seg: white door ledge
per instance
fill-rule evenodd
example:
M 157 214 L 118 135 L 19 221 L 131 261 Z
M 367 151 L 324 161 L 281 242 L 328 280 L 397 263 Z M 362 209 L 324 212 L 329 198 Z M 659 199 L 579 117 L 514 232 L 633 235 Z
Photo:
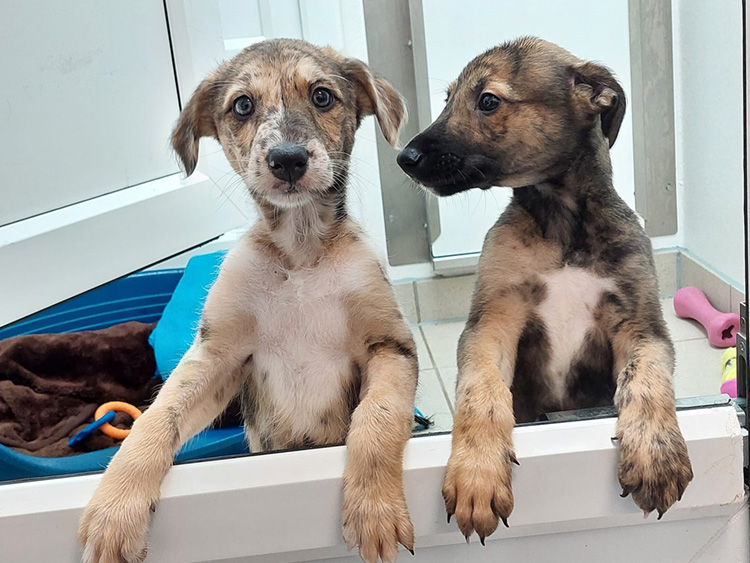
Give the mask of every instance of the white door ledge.
M 149 544 L 149 562 L 174 562 L 231 560 L 272 562 L 313 560 L 347 555 L 340 533 L 341 479 L 346 453 L 343 447 L 324 448 L 186 464 L 174 467 L 163 482 L 163 496 L 152 523 Z M 611 440 L 615 427 L 615 419 L 596 420 L 520 427 L 513 432 L 520 467 L 514 469 L 515 508 L 508 529 L 500 528 L 490 539 L 497 540 L 553 533 L 644 525 L 643 515 L 630 498 L 622 499 L 616 477 L 617 447 Z M 89 475 L 0 485 L 0 543 L 3 561 L 78 561 L 79 555 L 75 534 L 79 516 L 101 476 Z M 735 409 L 729 406 L 683 411 L 678 415 L 688 446 L 695 475 L 681 502 L 672 507 L 658 524 L 654 513 L 646 520 L 647 526 L 668 526 L 664 523 L 701 518 L 732 517 L 744 500 L 742 439 Z M 451 443 L 448 434 L 411 439 L 405 457 L 405 483 L 408 503 L 417 536 L 416 549 L 465 542 L 455 523 L 447 524 L 440 490 Z
M 214 182 L 199 172 L 186 179 L 174 174 L 8 225 L 0 229 L 0 327 L 47 307 L 218 236 L 247 222 L 247 216 Z

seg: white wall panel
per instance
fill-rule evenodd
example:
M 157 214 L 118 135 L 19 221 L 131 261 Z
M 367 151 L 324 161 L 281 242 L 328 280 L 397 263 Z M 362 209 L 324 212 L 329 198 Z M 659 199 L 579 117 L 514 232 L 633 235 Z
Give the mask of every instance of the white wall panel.
M 0 19 L 0 221 L 1 225 L 72 204 L 175 172 L 177 167 L 171 156 L 168 143 L 170 131 L 179 111 L 163 4 L 153 0 L 132 0 L 125 2 L 25 0 L 21 2 L 3 2 Z

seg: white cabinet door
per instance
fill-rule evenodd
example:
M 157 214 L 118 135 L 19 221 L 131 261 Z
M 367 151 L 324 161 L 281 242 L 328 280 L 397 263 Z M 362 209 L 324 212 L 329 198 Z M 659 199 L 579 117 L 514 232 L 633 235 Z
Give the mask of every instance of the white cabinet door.
M 135 0 L 124 2 L 30 0 L 21 2 L 5 2 L 0 10 L 0 255 L 0 326 L 8 323 L 206 241 L 247 222 L 244 205 L 226 195 L 227 190 L 200 169 L 188 179 L 182 178 L 171 152 L 169 135 L 180 111 L 167 15 L 163 1 Z M 179 53 L 188 66 L 193 55 L 188 48 Z
M 170 174 L 178 171 L 164 134 L 176 119 L 179 109 L 163 4 L 152 0 L 135 0 L 124 2 L 26 0 L 22 2 L 4 2 L 0 19 L 0 129 L 0 186 L 2 202 L 0 206 L 0 226 Z

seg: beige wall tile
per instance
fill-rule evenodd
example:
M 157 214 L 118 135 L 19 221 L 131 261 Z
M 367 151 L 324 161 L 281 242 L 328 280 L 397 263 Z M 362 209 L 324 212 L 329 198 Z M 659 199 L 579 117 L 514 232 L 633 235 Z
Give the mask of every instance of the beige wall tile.
M 439 278 L 416 281 L 418 309 L 421 322 L 429 322 L 450 319 L 464 319 L 468 316 L 475 279 L 475 275 Z
M 693 286 L 702 290 L 706 295 L 710 303 L 718 310 L 722 312 L 727 312 L 731 309 L 730 285 L 685 254 L 681 254 L 679 258 L 680 282 L 680 287 Z
M 420 370 L 425 369 L 434 369 L 434 365 L 422 334 L 418 325 L 411 325 L 410 329 L 414 338 L 417 351 L 418 361 Z
M 655 266 L 659 284 L 659 295 L 661 298 L 672 297 L 677 289 L 677 259 L 678 253 L 673 249 L 668 251 L 658 251 L 654 253 Z
M 458 371 L 456 367 L 451 367 L 447 368 L 442 368 L 438 370 L 438 373 L 446 393 L 451 404 L 455 409 L 456 388 Z
M 453 322 L 421 325 L 421 329 L 428 347 L 431 353 L 437 369 L 456 367 L 457 362 L 456 355 L 458 341 L 463 330 L 464 326 L 464 321 L 459 322 Z

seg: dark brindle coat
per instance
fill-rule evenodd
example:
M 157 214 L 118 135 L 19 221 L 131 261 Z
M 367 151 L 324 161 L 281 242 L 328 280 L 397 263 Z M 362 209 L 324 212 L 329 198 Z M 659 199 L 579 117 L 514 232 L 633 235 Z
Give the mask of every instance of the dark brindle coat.
M 483 541 L 512 511 L 511 464 L 515 459 L 511 436 L 514 420 L 529 422 L 549 411 L 615 404 L 618 411 L 617 437 L 620 445 L 619 481 L 645 513 L 657 510 L 660 516 L 681 496 L 693 473 L 676 417 L 673 384 L 674 350 L 662 317 L 650 242 L 634 214 L 613 189 L 609 151 L 617 136 L 625 111 L 624 91 L 606 68 L 579 60 L 558 46 L 531 37 L 496 47 L 474 59 L 449 88 L 446 108 L 433 124 L 409 143 L 399 156 L 399 163 L 407 173 L 442 197 L 472 188 L 499 185 L 515 188 L 512 201 L 485 238 L 470 315 L 459 343 L 457 399 L 452 451 L 443 491 L 449 518 L 455 511 L 460 529 L 467 537 L 475 530 Z

